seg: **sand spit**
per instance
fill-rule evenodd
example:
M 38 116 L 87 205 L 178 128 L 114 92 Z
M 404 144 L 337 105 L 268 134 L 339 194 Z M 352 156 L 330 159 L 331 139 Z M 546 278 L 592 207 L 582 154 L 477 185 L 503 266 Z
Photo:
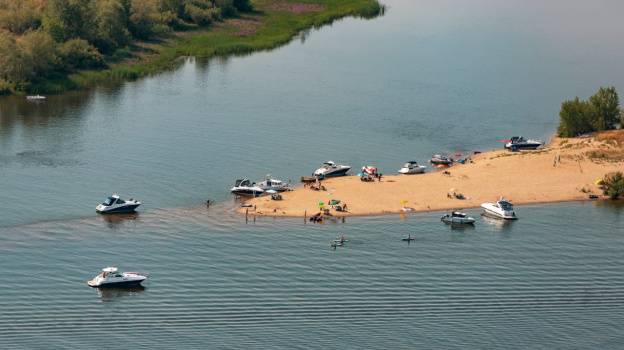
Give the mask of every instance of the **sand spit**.
M 473 161 L 434 171 L 430 164 L 426 173 L 411 175 L 383 175 L 381 182 L 363 182 L 355 175 L 326 179 L 322 183 L 327 191 L 315 191 L 303 186 L 282 194 L 284 200 L 274 201 L 267 197 L 251 198 L 245 201 L 251 208 L 240 207 L 236 212 L 258 215 L 298 217 L 309 216 L 319 212 L 318 202 L 327 203 L 332 199 L 340 200 L 341 204 L 347 204 L 347 210 L 339 212 L 325 205 L 332 216 L 360 216 L 404 213 L 404 207 L 414 208 L 412 212 L 435 211 L 477 208 L 484 202 L 493 202 L 502 196 L 513 204 L 525 204 L 570 201 L 589 200 L 589 194 L 602 195 L 602 191 L 593 183 L 610 171 L 624 171 L 624 162 L 590 156 L 592 152 L 609 151 L 621 152 L 621 146 L 609 141 L 597 141 L 594 137 L 561 139 L 555 137 L 548 146 L 540 150 L 512 152 L 505 150 L 498 150 L 470 156 Z M 458 199 L 453 196 L 453 192 L 462 194 L 466 199 Z M 403 165 L 398 163 L 394 172 Z M 451 174 L 443 174 L 445 169 Z M 382 173 L 390 170 L 380 169 Z

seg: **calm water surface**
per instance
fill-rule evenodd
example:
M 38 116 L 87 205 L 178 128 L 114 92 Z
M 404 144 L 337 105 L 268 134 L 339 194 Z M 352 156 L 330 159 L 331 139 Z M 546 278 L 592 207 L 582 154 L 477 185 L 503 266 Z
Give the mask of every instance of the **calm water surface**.
M 45 103 L 28 103 L 22 98 L 0 98 L 0 263 L 6 274 L 0 278 L 0 348 L 81 348 L 105 344 L 109 348 L 329 348 L 381 348 L 620 349 L 624 343 L 623 206 L 615 201 L 519 206 L 520 220 L 510 224 L 480 216 L 480 210 L 468 211 L 478 219 L 475 226 L 454 228 L 438 222 L 442 213 L 356 218 L 316 225 L 305 224 L 303 219 L 246 219 L 232 212 L 236 205 L 229 191 L 237 178 L 261 179 L 267 173 L 294 183 L 329 159 L 358 167 L 372 163 L 389 175 L 409 160 L 424 162 L 434 154 L 468 153 L 500 148 L 499 140 L 516 134 L 548 140 L 555 132 L 561 102 L 578 96 L 585 100 L 601 86 L 624 87 L 622 28 L 623 5 L 619 2 L 539 1 L 389 1 L 387 15 L 371 20 L 345 19 L 271 52 L 204 62 L 188 58 L 178 69 L 132 82 L 50 97 Z M 151 273 L 143 289 L 102 291 L 88 288 L 85 282 L 107 265 Z M 144 201 L 138 214 L 127 216 L 98 216 L 93 208 L 112 192 Z M 351 241 L 335 250 L 328 245 L 341 234 Z M 410 245 L 400 240 L 407 233 L 417 237 Z M 208 196 L 216 203 L 208 209 L 202 204 Z

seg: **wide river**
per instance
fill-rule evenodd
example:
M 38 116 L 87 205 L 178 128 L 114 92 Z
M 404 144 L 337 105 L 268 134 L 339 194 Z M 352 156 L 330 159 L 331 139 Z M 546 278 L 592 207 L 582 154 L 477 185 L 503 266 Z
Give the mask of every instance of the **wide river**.
M 602 86 L 624 91 L 624 1 L 383 0 L 388 8 L 384 16 L 369 20 L 349 18 L 331 24 L 270 52 L 204 61 L 188 58 L 176 69 L 134 81 L 48 97 L 46 102 L 28 102 L 22 97 L 0 97 L 0 349 L 53 349 L 116 348 L 183 349 L 622 349 L 624 342 L 624 208 L 620 200 L 516 206 L 520 220 L 507 223 L 481 216 L 481 209 L 466 210 L 477 219 L 475 226 L 453 227 L 440 223 L 441 212 L 354 218 L 311 225 L 300 218 L 249 218 L 233 213 L 238 204 L 229 191 L 236 179 L 259 180 L 268 173 L 295 186 L 328 159 L 354 166 L 375 165 L 385 174 L 393 174 L 409 159 L 423 163 L 434 154 L 468 153 L 501 148 L 500 140 L 516 135 L 549 140 L 556 131 L 561 103 L 576 96 L 585 100 Z M 107 265 L 150 274 L 142 289 L 97 291 L 85 284 Z M 143 201 L 136 215 L 106 216 L 95 214 L 94 207 L 113 192 Z M 330 248 L 332 240 L 342 235 L 349 240 L 343 247 Z M 400 239 L 409 233 L 416 238 L 409 244 Z

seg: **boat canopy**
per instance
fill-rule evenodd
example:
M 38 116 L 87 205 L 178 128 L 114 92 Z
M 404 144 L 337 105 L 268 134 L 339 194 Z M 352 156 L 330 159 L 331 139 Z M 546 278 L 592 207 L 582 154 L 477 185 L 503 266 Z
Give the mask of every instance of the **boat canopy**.
M 506 201 L 499 201 L 498 203 L 502 208 L 507 210 L 508 209 L 512 209 L 513 207 L 514 206 L 510 203 Z

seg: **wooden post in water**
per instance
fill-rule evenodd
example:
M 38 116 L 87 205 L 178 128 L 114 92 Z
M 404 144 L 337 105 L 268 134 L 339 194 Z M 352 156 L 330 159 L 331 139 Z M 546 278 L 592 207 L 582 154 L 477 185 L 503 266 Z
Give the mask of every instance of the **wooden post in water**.
M 307 220 L 306 221 L 307 217 L 307 211 L 308 210 L 304 211 L 304 224 L 305 224 Z
M 246 224 L 248 221 L 248 209 L 246 209 Z

